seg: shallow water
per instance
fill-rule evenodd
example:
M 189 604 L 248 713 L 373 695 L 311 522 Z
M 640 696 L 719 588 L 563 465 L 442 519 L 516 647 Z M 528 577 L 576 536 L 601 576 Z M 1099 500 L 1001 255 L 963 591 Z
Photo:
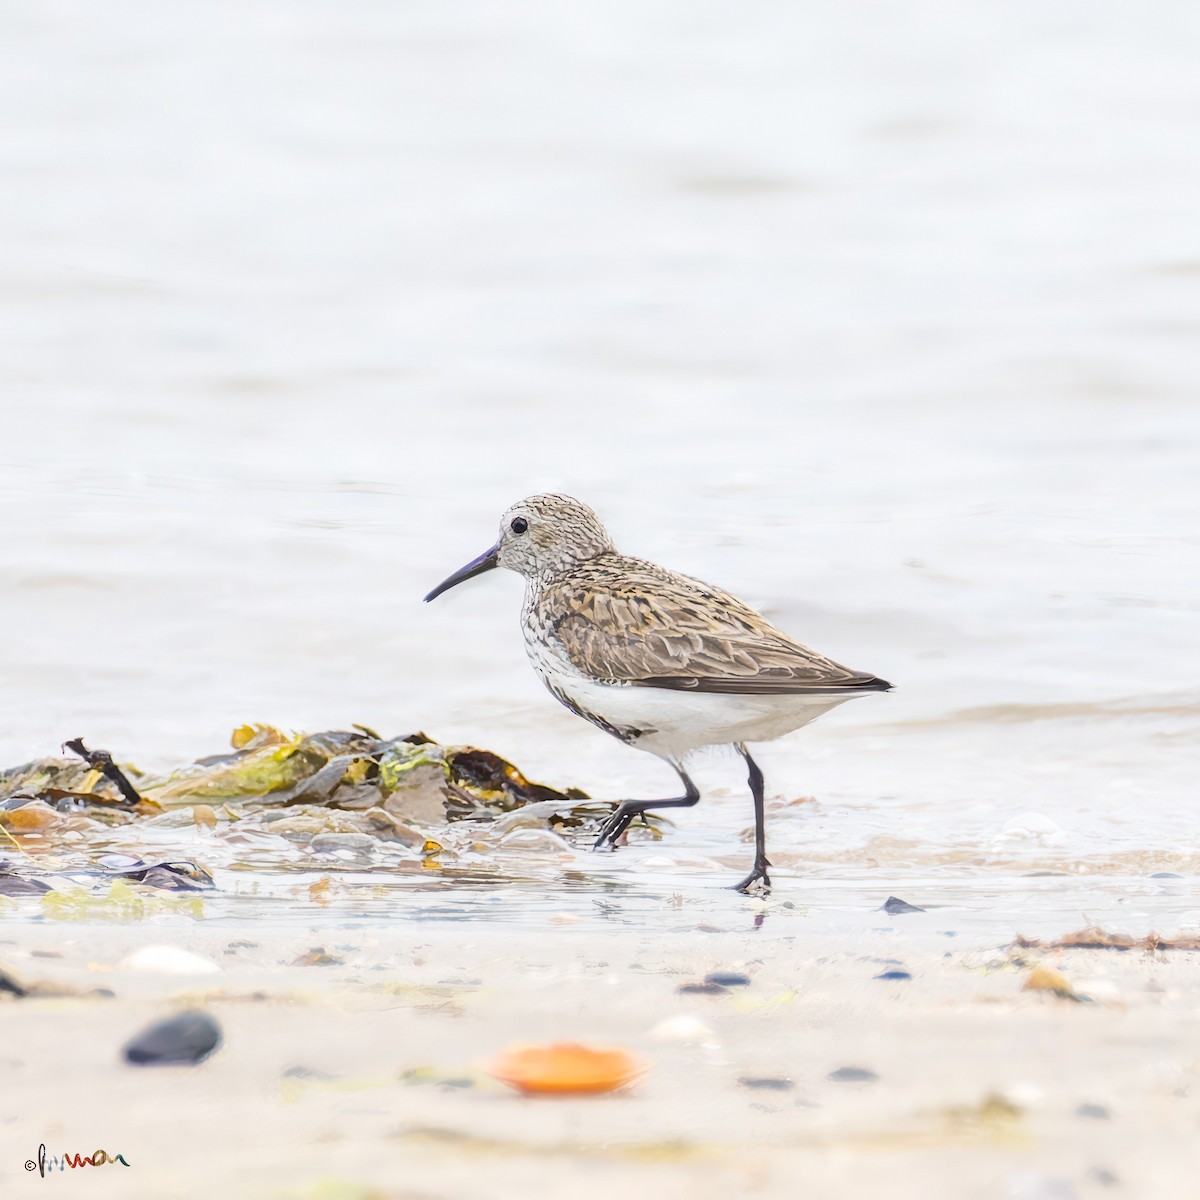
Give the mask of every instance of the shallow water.
M 0 699 L 0 763 L 40 757 L 74 735 L 153 768 L 218 751 L 243 719 L 313 730 L 356 722 L 494 748 L 535 778 L 613 798 L 668 789 L 670 774 L 559 710 L 530 673 L 519 642 L 517 580 L 491 576 L 423 608 L 421 594 L 492 541 L 499 511 L 545 486 L 573 491 L 601 511 L 621 547 L 730 587 L 824 652 L 895 681 L 896 693 L 849 706 L 761 754 L 776 803 L 769 832 L 782 898 L 866 913 L 897 889 L 1030 924 L 1049 913 L 1169 929 L 1197 905 L 1200 555 L 1200 410 L 1195 387 L 1200 268 L 1195 11 L 1159 5 L 1151 22 L 1115 6 L 922 6 L 922 20 L 831 5 L 745 11 L 617 4 L 596 22 L 549 7 L 250 4 L 96 7 L 17 4 L 0 51 L 4 175 L 22 184 L 0 211 L 0 513 L 0 621 L 8 632 Z M 513 858 L 538 883 L 439 890 L 398 877 L 379 911 L 535 921 L 554 911 L 595 919 L 593 878 L 638 906 L 679 891 L 713 913 L 729 910 L 721 885 L 744 873 L 749 806 L 735 760 L 715 758 L 698 772 L 710 795 L 657 842 L 613 857 Z M 1187 878 L 1155 892 L 1161 869 Z

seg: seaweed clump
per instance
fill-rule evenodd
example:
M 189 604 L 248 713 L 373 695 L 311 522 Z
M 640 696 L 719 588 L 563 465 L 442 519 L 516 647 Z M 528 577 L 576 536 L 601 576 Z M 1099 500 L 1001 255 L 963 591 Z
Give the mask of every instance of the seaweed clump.
M 422 733 L 387 739 L 365 727 L 308 734 L 290 733 L 268 725 L 241 725 L 233 731 L 229 753 L 202 758 L 160 779 L 145 775 L 133 766 L 118 766 L 106 750 L 89 751 L 80 738 L 67 743 L 77 759 L 45 758 L 0 773 L 0 825 L 21 827 L 23 823 L 12 815 L 36 802 L 62 813 L 89 811 L 90 817 L 106 812 L 129 820 L 187 806 L 235 803 L 245 811 L 313 805 L 352 811 L 378 808 L 394 816 L 418 822 L 486 820 L 532 803 L 562 801 L 566 820 L 575 802 L 589 799 L 580 789 L 559 790 L 530 781 L 516 766 L 492 752 L 467 746 L 442 746 Z
M 179 856 L 180 849 L 201 846 L 210 866 L 236 870 L 441 869 L 452 861 L 484 870 L 518 827 L 540 826 L 549 840 L 540 843 L 544 850 L 569 850 L 559 835 L 592 830 L 610 810 L 574 788 L 561 790 L 530 781 L 518 768 L 496 754 L 470 746 L 443 746 L 421 733 L 388 739 L 365 727 L 308 734 L 286 732 L 269 725 L 242 725 L 233 731 L 230 752 L 200 759 L 161 777 L 147 774 L 76 738 L 65 745 L 74 758 L 45 758 L 0 773 L 0 843 L 25 854 L 22 862 L 0 859 L 0 898 L 56 894 L 63 888 L 131 887 L 143 891 L 210 891 L 214 885 L 211 869 Z

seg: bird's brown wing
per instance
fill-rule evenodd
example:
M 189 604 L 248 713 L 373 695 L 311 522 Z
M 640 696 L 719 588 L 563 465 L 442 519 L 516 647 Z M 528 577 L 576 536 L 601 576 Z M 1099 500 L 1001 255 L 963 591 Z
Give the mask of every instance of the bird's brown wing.
M 747 605 L 722 590 L 634 559 L 607 555 L 586 565 L 587 570 L 547 587 L 539 604 L 550 633 L 574 667 L 594 679 L 653 687 L 728 694 L 835 693 L 857 690 L 888 690 L 890 683 L 841 665 L 785 635 Z

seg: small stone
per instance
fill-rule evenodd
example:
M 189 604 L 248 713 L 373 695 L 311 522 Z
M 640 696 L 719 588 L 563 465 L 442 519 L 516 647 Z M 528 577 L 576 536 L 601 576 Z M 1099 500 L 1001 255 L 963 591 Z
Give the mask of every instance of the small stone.
M 858 1067 L 842 1067 L 828 1074 L 827 1079 L 836 1082 L 873 1082 L 878 1080 L 879 1076 L 870 1069 Z
M 331 1081 L 338 1077 L 330 1073 L 301 1065 L 288 1068 L 284 1072 L 284 1077 L 320 1081 Z
M 118 968 L 154 973 L 180 975 L 197 975 L 217 973 L 221 971 L 220 966 L 211 959 L 168 944 L 141 946 L 118 963 Z
M 785 1091 L 793 1089 L 795 1083 L 788 1077 L 752 1077 L 744 1076 L 739 1078 L 738 1082 L 741 1086 L 751 1089 L 762 1090 Z
M 27 996 L 27 988 L 13 976 L 4 970 L 0 968 L 0 995 L 8 994 L 17 998 L 21 998 Z
M 53 889 L 43 881 L 5 872 L 0 872 L 0 895 L 12 896 L 27 895 L 40 895 Z
M 1030 972 L 1022 986 L 1022 990 L 1041 991 L 1048 991 L 1062 998 L 1074 1000 L 1080 999 L 1071 984 L 1061 972 L 1044 964 L 1037 964 Z
M 211 876 L 205 869 L 192 864 L 164 864 L 149 865 L 145 870 L 132 873 L 119 873 L 124 877 L 144 885 L 170 891 L 198 891 L 211 889 L 215 886 Z
M 1092 1103 L 1083 1103 L 1076 1110 L 1076 1115 L 1080 1117 L 1103 1120 L 1108 1120 L 1111 1116 L 1110 1111 L 1103 1105 Z
M 731 987 L 748 986 L 751 982 L 750 977 L 744 973 L 716 971 L 705 975 L 704 984 L 713 984 L 727 988 Z
M 1181 879 L 1185 877 L 1182 874 L 1170 871 L 1159 871 L 1151 874 L 1148 878 L 1155 879 Z
M 195 1064 L 203 1061 L 219 1046 L 221 1039 L 220 1029 L 214 1020 L 205 1013 L 192 1011 L 150 1025 L 125 1045 L 123 1052 L 125 1061 L 134 1065 L 154 1065 Z
M 293 960 L 292 965 L 297 966 L 330 965 L 341 965 L 344 960 L 334 955 L 327 953 L 324 947 L 314 947 L 309 951 Z
M 665 1019 L 654 1026 L 650 1031 L 650 1036 L 660 1040 L 699 1043 L 711 1040 L 714 1032 L 705 1024 L 693 1016 L 679 1015 Z
M 1101 1167 L 1094 1167 L 1089 1169 L 1087 1177 L 1091 1180 L 1103 1186 L 1108 1187 L 1114 1186 L 1119 1183 L 1119 1179 L 1117 1175 L 1109 1169 Z
M 998 1100 L 1009 1105 L 1014 1109 L 1020 1111 L 1032 1110 L 1040 1106 L 1046 1097 L 1042 1085 L 1028 1079 L 1017 1079 L 1002 1085 L 995 1094 Z
M 696 994 L 715 995 L 726 994 L 728 989 L 717 983 L 705 982 L 701 983 L 691 983 L 680 985 L 676 990 L 681 994 Z
M 893 981 L 907 981 L 912 979 L 912 975 L 906 970 L 894 969 L 879 974 L 874 977 L 876 980 Z
M 880 910 L 892 915 L 907 913 L 924 912 L 925 909 L 911 904 L 895 896 L 889 896 Z

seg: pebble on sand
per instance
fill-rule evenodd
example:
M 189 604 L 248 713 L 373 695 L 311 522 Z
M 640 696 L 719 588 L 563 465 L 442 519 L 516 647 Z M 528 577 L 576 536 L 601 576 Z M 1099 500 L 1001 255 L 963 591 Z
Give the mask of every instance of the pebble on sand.
M 748 986 L 751 982 L 750 977 L 744 973 L 724 971 L 714 971 L 705 975 L 704 984 L 711 984 L 727 988 L 731 987 Z
M 1053 967 L 1039 963 L 1032 968 L 1021 987 L 1024 991 L 1048 991 L 1059 997 L 1072 1000 L 1082 999 L 1064 975 Z
M 19 998 L 26 996 L 27 992 L 25 985 L 12 975 L 0 967 L 0 995 L 7 994 Z
M 713 1029 L 696 1018 L 682 1014 L 659 1021 L 650 1031 L 650 1036 L 660 1040 L 686 1042 L 706 1042 L 714 1037 Z
M 292 966 L 341 965 L 345 963 L 343 959 L 327 952 L 322 945 L 311 949 L 306 953 L 299 956 L 292 962 Z
M 155 1023 L 144 1029 L 126 1044 L 123 1050 L 124 1061 L 134 1065 L 160 1065 L 195 1064 L 204 1061 L 221 1043 L 221 1032 L 215 1021 L 204 1012 L 190 1011 Z
M 213 960 L 169 944 L 143 945 L 119 962 L 117 967 L 136 971 L 180 975 L 195 975 L 219 973 L 222 968 Z
M 739 1078 L 738 1082 L 741 1086 L 749 1089 L 782 1091 L 791 1090 L 794 1086 L 794 1081 L 786 1077 L 762 1077 L 744 1076 Z
M 836 1082 L 873 1082 L 878 1080 L 879 1076 L 871 1069 L 850 1066 L 840 1068 L 828 1074 L 827 1079 Z

